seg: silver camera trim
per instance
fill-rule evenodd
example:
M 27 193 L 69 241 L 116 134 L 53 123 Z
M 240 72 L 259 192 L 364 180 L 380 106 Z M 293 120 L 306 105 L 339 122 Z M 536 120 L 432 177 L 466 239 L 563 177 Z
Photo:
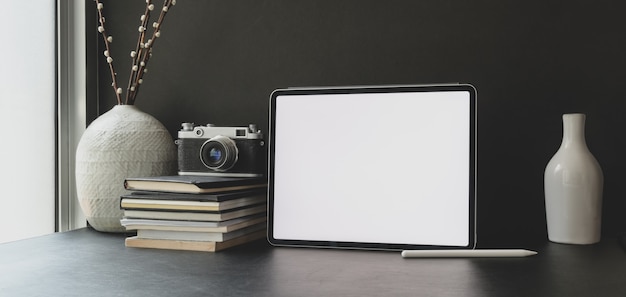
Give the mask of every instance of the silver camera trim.
M 262 139 L 263 135 L 260 130 L 256 130 L 256 125 L 252 124 L 247 127 L 217 127 L 210 124 L 206 126 L 196 126 L 194 127 L 192 123 L 182 123 L 182 129 L 178 133 L 178 138 L 204 138 L 209 139 L 219 135 L 223 135 L 232 139 Z

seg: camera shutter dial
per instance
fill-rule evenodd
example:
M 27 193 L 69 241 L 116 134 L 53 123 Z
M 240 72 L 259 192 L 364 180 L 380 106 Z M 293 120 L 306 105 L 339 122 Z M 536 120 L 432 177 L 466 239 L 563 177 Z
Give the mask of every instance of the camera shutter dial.
M 235 142 L 228 137 L 218 135 L 204 142 L 200 150 L 200 159 L 207 168 L 217 171 L 224 171 L 233 167 L 238 159 L 238 149 Z

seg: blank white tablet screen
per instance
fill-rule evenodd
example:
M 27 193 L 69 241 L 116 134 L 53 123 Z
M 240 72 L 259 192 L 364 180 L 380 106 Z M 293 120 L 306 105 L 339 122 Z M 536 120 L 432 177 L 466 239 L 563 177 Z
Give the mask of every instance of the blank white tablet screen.
M 274 137 L 274 149 L 273 238 L 291 240 L 463 246 L 469 245 L 470 199 L 470 94 L 466 91 L 443 91 L 437 92 L 282 95 L 276 97 Z

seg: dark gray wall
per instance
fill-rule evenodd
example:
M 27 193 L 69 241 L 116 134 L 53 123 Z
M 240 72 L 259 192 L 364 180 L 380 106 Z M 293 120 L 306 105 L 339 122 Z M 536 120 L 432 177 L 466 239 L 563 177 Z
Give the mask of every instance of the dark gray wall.
M 503 1 L 421 0 L 417 1 L 379 0 L 296 1 L 290 0 L 191 1 L 181 0 L 168 14 L 136 106 L 162 121 L 174 136 L 183 121 L 224 125 L 243 125 L 253 122 L 267 132 L 269 94 L 274 88 L 294 86 L 397 84 L 452 82 L 470 82 L 478 89 L 478 175 L 479 239 L 484 245 L 521 244 L 546 238 L 543 187 L 543 170 L 561 142 L 561 113 L 586 112 L 588 145 L 599 161 L 605 173 L 604 232 L 609 235 L 626 231 L 626 191 L 623 186 L 626 138 L 621 132 L 626 123 L 622 116 L 626 103 L 622 85 L 626 74 L 626 24 L 623 20 L 626 1 Z M 144 1 L 112 1 L 104 1 L 108 32 L 114 36 L 113 53 L 121 81 L 125 85 L 130 65 L 129 53 L 134 44 Z M 93 33 L 89 45 L 99 44 L 98 98 L 96 106 L 100 114 L 115 105 L 108 70 L 103 62 L 101 41 Z M 94 23 L 91 32 L 95 32 L 95 8 L 89 7 Z

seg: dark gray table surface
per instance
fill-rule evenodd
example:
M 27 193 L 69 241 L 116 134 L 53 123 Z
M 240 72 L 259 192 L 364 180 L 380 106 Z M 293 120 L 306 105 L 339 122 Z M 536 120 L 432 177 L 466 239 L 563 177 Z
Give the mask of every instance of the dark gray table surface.
M 0 245 L 0 296 L 297 296 L 551 296 L 626 296 L 626 253 L 614 239 L 605 239 L 597 245 L 581 246 L 545 243 L 538 246 L 539 255 L 523 258 L 437 259 L 404 259 L 396 252 L 341 250 L 271 247 L 263 240 L 216 253 L 127 248 L 123 245 L 125 234 L 109 234 L 86 229 L 54 234 Z

